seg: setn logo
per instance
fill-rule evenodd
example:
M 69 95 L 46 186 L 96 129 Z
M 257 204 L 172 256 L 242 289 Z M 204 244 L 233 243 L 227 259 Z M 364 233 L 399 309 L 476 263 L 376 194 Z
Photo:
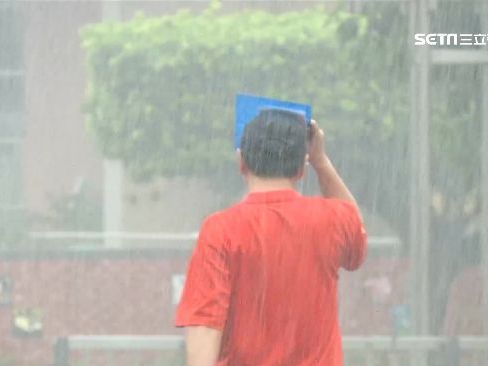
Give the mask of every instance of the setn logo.
M 417 33 L 414 35 L 415 41 L 415 46 L 424 46 L 426 45 L 433 46 L 486 46 L 487 42 L 488 34 L 468 34 L 446 33 Z
M 442 46 L 457 45 L 458 39 L 458 35 L 454 33 L 449 34 L 445 33 L 435 34 L 436 33 L 425 34 L 421 33 L 417 33 L 415 36 L 415 46 L 421 46 L 428 45 L 435 46 L 439 45 Z

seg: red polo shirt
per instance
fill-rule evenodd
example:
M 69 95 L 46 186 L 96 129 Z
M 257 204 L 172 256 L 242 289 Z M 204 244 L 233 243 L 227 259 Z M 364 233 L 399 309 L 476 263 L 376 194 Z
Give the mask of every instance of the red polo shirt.
M 354 271 L 363 261 L 366 250 L 366 234 L 355 207 L 350 203 L 342 200 L 303 196 L 291 189 L 250 193 L 242 201 L 227 209 L 211 215 L 204 220 L 194 252 L 190 261 L 185 286 L 176 316 L 176 326 L 202 325 L 223 331 L 221 350 L 217 366 L 307 366 L 311 365 L 342 366 L 342 354 L 337 305 L 337 284 L 339 267 Z

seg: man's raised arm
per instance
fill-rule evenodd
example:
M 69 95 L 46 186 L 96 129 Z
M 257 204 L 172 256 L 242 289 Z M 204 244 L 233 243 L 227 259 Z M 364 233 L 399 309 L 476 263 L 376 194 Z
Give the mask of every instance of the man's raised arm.
M 312 121 L 310 133 L 309 148 L 309 161 L 315 170 L 317 174 L 322 195 L 327 198 L 335 198 L 346 202 L 337 205 L 337 211 L 340 215 L 339 222 L 344 239 L 341 248 L 341 252 L 340 265 L 347 270 L 355 270 L 364 262 L 366 254 L 367 238 L 367 234 L 362 223 L 362 217 L 358 206 L 353 196 L 339 175 L 325 152 L 324 141 L 324 133 L 318 126 L 315 121 Z
M 359 209 L 353 196 L 337 172 L 325 151 L 324 134 L 323 130 L 318 127 L 316 121 L 312 120 L 310 128 L 309 150 L 309 155 L 308 160 L 315 170 L 317 174 L 321 191 L 324 197 L 329 198 L 336 198 L 352 202 Z

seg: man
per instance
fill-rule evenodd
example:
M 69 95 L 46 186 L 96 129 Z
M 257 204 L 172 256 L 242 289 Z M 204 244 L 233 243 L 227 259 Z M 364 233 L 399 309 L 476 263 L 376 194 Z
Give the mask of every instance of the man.
M 311 365 L 342 366 L 342 354 L 337 305 L 337 280 L 340 266 L 350 271 L 358 268 L 365 258 L 366 236 L 355 200 L 329 160 L 324 150 L 324 133 L 313 120 L 309 128 L 301 115 L 281 110 L 265 110 L 246 126 L 241 142 L 240 159 L 240 170 L 247 183 L 249 192 L 242 201 L 225 210 L 210 215 L 203 222 L 196 247 L 190 262 L 186 281 L 176 318 L 176 326 L 187 326 L 187 362 L 189 366 L 305 366 Z M 307 160 L 316 171 L 323 197 L 305 197 L 295 190 L 296 183 L 302 178 Z

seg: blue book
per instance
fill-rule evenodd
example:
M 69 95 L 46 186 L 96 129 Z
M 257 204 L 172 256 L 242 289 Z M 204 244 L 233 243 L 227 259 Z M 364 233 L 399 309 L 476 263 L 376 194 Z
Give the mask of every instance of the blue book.
M 240 146 L 241 137 L 244 131 L 246 124 L 253 120 L 260 112 L 261 110 L 268 109 L 280 109 L 302 114 L 307 122 L 310 123 L 311 119 L 312 109 L 310 105 L 303 104 L 292 102 L 279 100 L 263 97 L 246 94 L 236 94 L 235 115 L 235 123 L 234 146 L 237 150 Z

